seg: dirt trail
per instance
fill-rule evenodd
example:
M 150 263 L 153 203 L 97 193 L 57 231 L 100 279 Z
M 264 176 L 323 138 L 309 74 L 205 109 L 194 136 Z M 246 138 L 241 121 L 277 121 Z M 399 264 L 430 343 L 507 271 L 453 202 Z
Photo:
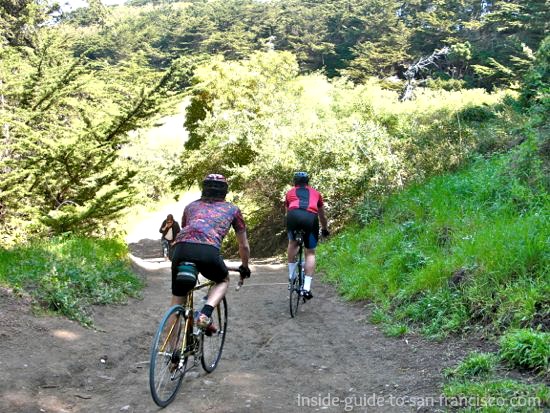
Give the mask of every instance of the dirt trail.
M 198 369 L 189 373 L 176 399 L 164 412 L 307 412 L 322 411 L 386 412 L 439 411 L 438 406 L 420 409 L 413 405 L 390 406 L 406 400 L 394 398 L 434 397 L 438 400 L 442 368 L 455 362 L 471 345 L 454 341 L 438 344 L 413 336 L 402 339 L 387 338 L 374 326 L 367 322 L 364 307 L 343 302 L 331 287 L 315 281 L 315 298 L 302 307 L 298 318 L 289 317 L 285 266 L 274 262 L 256 261 L 252 267 L 253 276 L 238 293 L 232 287 L 228 293 L 229 311 L 228 335 L 221 363 L 211 375 Z M 160 412 L 150 397 L 148 386 L 148 363 L 151 340 L 163 312 L 167 309 L 170 287 L 169 264 L 158 259 L 159 240 L 143 240 L 131 245 L 135 258 L 135 269 L 147 282 L 141 300 L 132 299 L 127 305 L 94 307 L 94 316 L 97 330 L 84 329 L 74 322 L 61 318 L 33 316 L 27 303 L 12 298 L 4 291 L 0 291 L 0 412 Z

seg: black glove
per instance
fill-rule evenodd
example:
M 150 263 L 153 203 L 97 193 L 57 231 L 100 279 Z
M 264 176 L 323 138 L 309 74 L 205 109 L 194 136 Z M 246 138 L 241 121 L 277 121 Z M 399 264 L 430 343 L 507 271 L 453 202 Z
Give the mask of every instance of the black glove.
M 327 237 L 330 235 L 330 231 L 329 233 L 328 229 L 322 229 L 321 231 L 321 235 L 326 238 Z
M 251 272 L 249 268 L 242 265 L 239 267 L 239 271 L 241 278 L 249 278 L 251 274 Z

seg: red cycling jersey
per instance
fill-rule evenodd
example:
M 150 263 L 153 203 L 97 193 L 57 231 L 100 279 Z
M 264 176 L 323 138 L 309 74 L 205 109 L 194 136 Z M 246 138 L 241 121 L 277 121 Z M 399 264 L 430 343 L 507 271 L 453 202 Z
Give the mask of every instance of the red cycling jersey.
M 322 196 L 318 191 L 311 187 L 306 185 L 307 186 L 296 186 L 287 192 L 285 198 L 285 205 L 287 210 L 300 209 L 317 214 L 320 207 L 324 205 Z

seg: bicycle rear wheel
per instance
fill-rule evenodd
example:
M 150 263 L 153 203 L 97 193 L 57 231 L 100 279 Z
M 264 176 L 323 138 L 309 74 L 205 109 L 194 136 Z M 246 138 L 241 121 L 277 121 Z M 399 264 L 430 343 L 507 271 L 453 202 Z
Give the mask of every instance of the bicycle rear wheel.
M 293 318 L 297 315 L 300 301 L 302 298 L 301 292 L 302 288 L 301 265 L 302 264 L 296 265 L 296 269 L 292 283 L 289 296 L 290 312 L 291 317 Z
M 182 382 L 185 372 L 187 357 L 184 358 L 182 368 L 179 367 L 185 325 L 184 308 L 178 304 L 169 309 L 162 319 L 153 341 L 150 359 L 150 366 L 149 379 L 151 395 L 156 404 L 164 408 L 173 401 Z
M 227 330 L 227 302 L 225 296 L 222 301 L 213 310 L 212 315 L 213 325 L 216 330 L 215 332 L 208 329 L 202 334 L 202 348 L 201 363 L 205 371 L 209 373 L 213 371 L 216 368 L 221 357 Z

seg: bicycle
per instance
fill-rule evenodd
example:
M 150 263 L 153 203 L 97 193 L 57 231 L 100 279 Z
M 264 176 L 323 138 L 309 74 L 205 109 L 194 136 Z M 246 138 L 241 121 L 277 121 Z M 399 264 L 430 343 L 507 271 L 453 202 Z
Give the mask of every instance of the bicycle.
M 204 282 L 199 282 L 188 294 L 185 304 L 172 306 L 165 314 L 158 328 L 153 341 L 150 359 L 149 381 L 151 394 L 154 401 L 159 407 L 165 407 L 174 400 L 186 373 L 200 364 L 207 373 L 211 373 L 217 366 L 221 357 L 227 331 L 227 302 L 225 296 L 215 308 L 212 314 L 213 324 L 205 329 L 200 329 L 193 325 L 195 312 L 194 303 L 194 293 L 214 285 L 213 281 L 208 280 Z M 184 268 L 198 279 L 198 271 L 194 263 L 186 262 L 182 264 Z M 239 282 L 241 286 L 244 276 L 239 269 L 227 268 L 232 271 L 241 273 L 241 278 Z M 193 364 L 188 368 L 188 360 L 193 355 Z
M 304 263 L 303 257 L 304 239 L 305 232 L 302 230 L 298 230 L 295 235 L 295 239 L 298 244 L 297 264 L 294 273 L 290 282 L 290 292 L 289 296 L 290 312 L 291 317 L 294 318 L 297 314 L 299 305 L 301 300 L 304 302 L 306 301 L 303 288 L 304 284 Z

